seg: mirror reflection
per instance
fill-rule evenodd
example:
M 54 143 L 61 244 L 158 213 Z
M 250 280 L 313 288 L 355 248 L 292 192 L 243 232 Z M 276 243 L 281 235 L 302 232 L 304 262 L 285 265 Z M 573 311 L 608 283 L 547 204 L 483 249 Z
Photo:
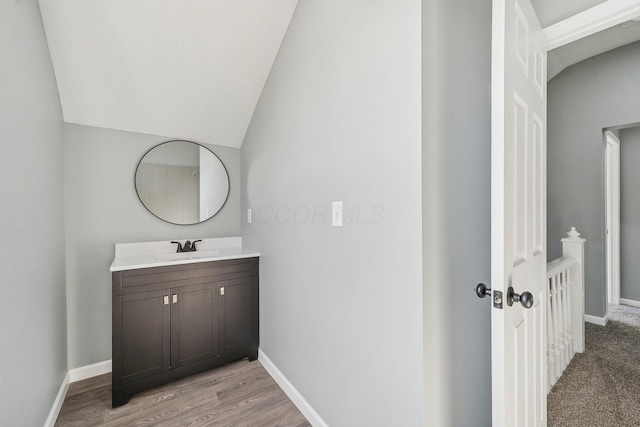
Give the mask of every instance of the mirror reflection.
M 168 141 L 152 148 L 144 155 L 138 164 L 135 176 L 135 185 L 138 196 L 145 207 L 155 216 L 165 221 L 176 224 L 195 224 L 206 220 L 218 213 L 226 202 L 229 192 L 229 178 L 225 167 L 219 158 L 206 147 L 189 141 Z

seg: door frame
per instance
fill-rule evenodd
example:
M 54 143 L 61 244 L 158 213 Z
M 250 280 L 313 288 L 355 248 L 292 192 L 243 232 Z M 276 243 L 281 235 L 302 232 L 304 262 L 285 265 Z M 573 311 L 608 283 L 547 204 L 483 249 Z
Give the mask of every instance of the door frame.
M 620 304 L 620 140 L 612 131 L 604 131 L 604 138 L 605 162 L 605 243 L 606 275 L 607 304 Z

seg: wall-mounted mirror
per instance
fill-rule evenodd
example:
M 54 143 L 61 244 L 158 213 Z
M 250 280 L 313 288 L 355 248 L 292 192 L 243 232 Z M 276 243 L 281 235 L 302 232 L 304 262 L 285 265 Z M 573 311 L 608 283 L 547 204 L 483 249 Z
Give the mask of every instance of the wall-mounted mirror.
M 229 192 L 229 179 L 227 171 L 221 160 L 207 148 L 194 142 L 175 140 L 160 144 L 150 149 L 139 161 L 135 175 L 135 186 L 138 196 L 145 207 L 155 216 L 170 223 L 184 225 L 200 223 L 217 214 L 226 202 Z

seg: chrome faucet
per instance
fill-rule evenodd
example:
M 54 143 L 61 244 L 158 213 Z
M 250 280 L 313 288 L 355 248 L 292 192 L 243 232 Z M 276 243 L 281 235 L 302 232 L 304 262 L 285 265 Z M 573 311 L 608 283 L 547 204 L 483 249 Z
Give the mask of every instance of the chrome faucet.
M 188 252 L 197 251 L 196 244 L 197 242 L 201 242 L 203 240 L 199 239 L 192 242 L 188 240 L 183 245 L 179 242 L 175 241 L 171 241 L 171 243 L 173 243 L 177 244 L 177 248 L 176 252 L 179 253 L 184 252 Z

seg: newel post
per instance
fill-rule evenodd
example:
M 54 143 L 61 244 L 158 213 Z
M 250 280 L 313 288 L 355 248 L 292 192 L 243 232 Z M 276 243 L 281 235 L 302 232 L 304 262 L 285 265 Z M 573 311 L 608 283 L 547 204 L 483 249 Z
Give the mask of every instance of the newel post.
M 585 330 L 583 314 L 584 314 L 584 246 L 586 239 L 579 237 L 580 233 L 573 226 L 567 234 L 568 237 L 562 239 L 563 253 L 563 258 L 574 258 L 578 263 L 572 267 L 570 273 L 571 300 L 572 332 L 574 350 L 581 353 L 584 352 L 584 342 Z

